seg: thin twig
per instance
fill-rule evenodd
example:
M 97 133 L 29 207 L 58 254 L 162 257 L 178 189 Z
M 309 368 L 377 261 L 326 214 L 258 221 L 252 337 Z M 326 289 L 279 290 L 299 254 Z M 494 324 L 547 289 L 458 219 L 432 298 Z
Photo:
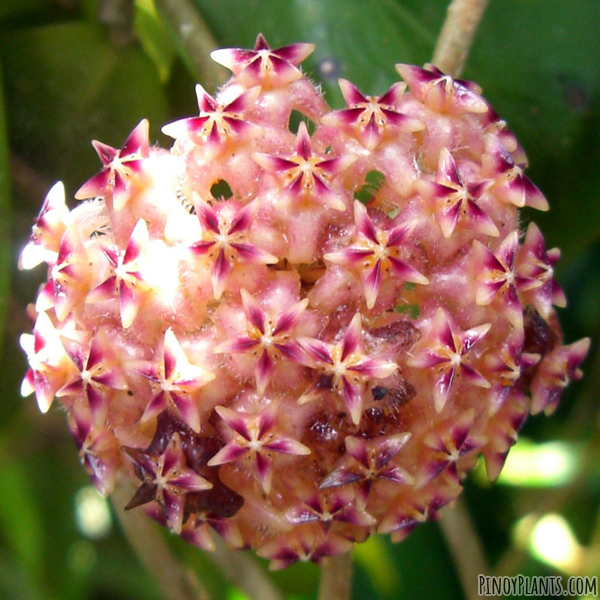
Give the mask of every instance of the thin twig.
M 139 511 L 124 511 L 124 507 L 135 491 L 129 481 L 123 476 L 118 478 L 111 498 L 116 514 L 128 540 L 146 569 L 161 587 L 165 600 L 210 600 L 209 596 L 191 569 L 180 563 L 170 549 L 167 543 L 159 532 L 157 526 L 147 517 Z
M 156 0 L 156 5 L 165 22 L 175 34 L 175 38 L 183 59 L 198 81 L 202 82 L 203 86 L 212 92 L 220 85 L 226 81 L 229 75 L 228 71 L 210 59 L 210 52 L 217 47 L 217 43 L 208 27 L 192 4 L 187 0 Z
M 325 558 L 321 566 L 321 577 L 318 598 L 318 600 L 346 600 L 350 598 L 352 575 L 353 563 L 352 552 Z
M 457 570 L 465 596 L 469 600 L 476 600 L 480 598 L 478 591 L 478 575 L 489 575 L 489 568 L 485 559 L 484 549 L 467 509 L 463 500 L 459 498 L 453 507 L 444 512 L 439 522 Z
M 452 0 L 447 10 L 447 15 L 437 41 L 432 62 L 444 72 L 454 77 L 459 76 L 464 66 L 476 32 L 489 0 Z
M 252 600 L 284 600 L 284 596 L 254 558 L 245 552 L 227 550 L 221 539 L 215 539 L 216 550 L 207 556 L 215 562 L 220 568 L 227 579 Z

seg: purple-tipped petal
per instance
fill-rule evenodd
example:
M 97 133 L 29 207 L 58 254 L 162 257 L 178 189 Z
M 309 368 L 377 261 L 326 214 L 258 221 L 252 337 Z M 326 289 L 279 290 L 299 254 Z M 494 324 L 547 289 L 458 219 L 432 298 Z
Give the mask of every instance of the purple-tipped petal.
M 423 285 L 427 285 L 429 283 L 429 279 L 422 274 L 416 269 L 405 262 L 389 255 L 388 259 L 392 268 L 393 273 L 400 279 L 407 282 Z
M 360 349 L 362 334 L 362 320 L 361 313 L 356 313 L 352 319 L 352 320 L 347 328 L 341 343 L 341 361 L 345 361 L 348 357 L 350 355 Z
M 241 290 L 242 305 L 248 324 L 257 329 L 260 334 L 264 335 L 266 331 L 265 327 L 267 318 L 265 312 L 257 301 L 244 289 Z
M 112 180 L 110 169 L 105 169 L 85 182 L 77 191 L 74 197 L 79 200 L 82 200 L 102 196 L 106 196 L 109 190 Z
M 298 342 L 309 358 L 318 364 L 323 363 L 330 365 L 334 364 L 328 344 L 317 339 L 311 338 L 301 338 Z
M 148 142 L 149 130 L 149 122 L 147 119 L 143 119 L 134 129 L 130 134 L 125 142 L 123 147 L 119 152 L 119 156 L 122 158 L 132 155 L 138 155 L 142 158 L 147 158 L 149 154 L 149 146 Z
M 377 260 L 372 268 L 371 268 L 363 274 L 362 280 L 364 289 L 366 305 L 369 310 L 373 308 L 378 297 L 382 281 L 381 264 L 381 260 Z
M 211 270 L 211 280 L 215 299 L 220 299 L 223 293 L 230 274 L 232 270 L 232 266 L 226 257 L 225 252 L 221 247 Z
M 449 368 L 435 381 L 434 388 L 434 405 L 437 412 L 441 412 L 447 402 L 454 380 L 456 372 L 456 368 Z
M 259 341 L 244 335 L 240 335 L 217 345 L 213 350 L 213 352 L 218 354 L 237 353 L 245 352 L 259 344 Z
M 257 391 L 260 395 L 263 395 L 271 379 L 275 364 L 273 359 L 267 349 L 264 348 L 256 364 L 255 371 L 255 376 Z
M 264 250 L 259 248 L 253 244 L 232 242 L 230 246 L 235 249 L 239 257 L 245 261 L 257 264 L 275 264 L 278 262 L 278 258 Z
M 252 438 L 252 435 L 248 427 L 248 424 L 244 414 L 240 413 L 228 408 L 222 406 L 218 406 L 214 409 L 225 422 L 229 428 L 233 430 L 249 442 Z
M 379 241 L 377 237 L 377 230 L 372 220 L 369 216 L 366 208 L 363 203 L 355 199 L 354 206 L 354 219 L 357 232 L 373 243 L 378 245 Z
M 307 455 L 311 453 L 311 450 L 303 444 L 292 438 L 282 436 L 278 436 L 273 441 L 265 443 L 263 447 L 274 451 L 275 452 L 292 455 Z
M 346 467 L 340 467 L 325 477 L 319 486 L 320 489 L 325 489 L 353 483 L 362 479 L 362 475 Z
M 462 186 L 462 181 L 458 172 L 455 160 L 450 152 L 447 148 L 441 148 L 438 169 L 438 182 L 443 183 L 447 182 L 458 186 Z
M 243 455 L 250 451 L 249 447 L 240 444 L 234 441 L 231 441 L 206 463 L 210 467 L 225 464 L 236 460 Z

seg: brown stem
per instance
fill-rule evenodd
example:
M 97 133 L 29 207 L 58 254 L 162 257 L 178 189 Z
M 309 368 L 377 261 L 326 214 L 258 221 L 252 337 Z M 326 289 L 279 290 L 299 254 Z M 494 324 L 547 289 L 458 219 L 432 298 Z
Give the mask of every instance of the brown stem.
M 447 15 L 437 41 L 432 62 L 444 72 L 454 77 L 458 77 L 462 71 L 472 44 L 474 37 L 489 0 L 452 0 L 447 10 Z
M 229 75 L 228 71 L 210 59 L 210 52 L 218 46 L 208 27 L 189 0 L 156 0 L 156 5 L 167 24 L 175 35 L 183 59 L 198 81 L 202 82 L 203 86 L 212 92 L 220 85 L 226 81 Z
M 346 600 L 350 598 L 352 574 L 353 565 L 352 552 L 325 558 L 322 563 L 321 568 L 321 577 L 319 589 L 318 600 Z
M 227 550 L 221 540 L 215 540 L 216 547 L 215 551 L 207 556 L 217 564 L 227 579 L 252 600 L 285 600 L 283 595 L 253 557 L 247 553 L 239 551 L 231 551 Z
M 458 499 L 453 507 L 444 512 L 440 522 L 440 526 L 450 550 L 462 585 L 465 596 L 468 600 L 476 600 L 480 597 L 478 591 L 478 575 L 489 575 L 489 568 L 486 562 L 483 547 L 463 500 Z
M 177 560 L 155 524 L 141 512 L 135 510 L 125 512 L 124 507 L 135 491 L 124 475 L 117 480 L 111 499 L 118 519 L 128 540 L 146 569 L 160 586 L 166 600 L 210 600 L 209 595 L 191 570 Z

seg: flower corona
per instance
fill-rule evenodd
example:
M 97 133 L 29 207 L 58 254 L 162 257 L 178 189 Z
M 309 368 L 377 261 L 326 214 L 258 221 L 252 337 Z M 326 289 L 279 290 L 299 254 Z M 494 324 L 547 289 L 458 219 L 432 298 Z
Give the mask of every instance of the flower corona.
M 137 489 L 126 508 L 143 511 L 191 543 L 211 551 L 217 534 L 232 548 L 253 548 L 276 568 L 345 552 L 378 531 L 398 541 L 460 495 L 463 477 L 483 455 L 490 480 L 496 479 L 528 413 L 553 412 L 567 383 L 579 377 L 590 339 L 564 345 L 554 306 L 565 307 L 565 298 L 553 275 L 560 251 L 547 248 L 536 224 L 520 229 L 519 208 L 548 209 L 544 196 L 524 174 L 526 159 L 522 148 L 473 83 L 453 79 L 432 66 L 396 65 L 402 79 L 380 96 L 366 96 L 347 80 L 339 80 L 346 108 L 333 111 L 298 66 L 314 49 L 309 43 L 272 49 L 260 35 L 253 50 L 221 49 L 211 55 L 234 74 L 214 97 L 197 85 L 199 114 L 167 124 L 162 131 L 175 140 L 170 150 L 150 144 L 147 120 L 135 127 L 120 150 L 94 141 L 102 169 L 74 194 L 81 203 L 69 211 L 61 182 L 50 189 L 21 258 L 23 269 L 46 263 L 48 278 L 30 312 L 36 325 L 20 339 L 30 364 L 21 393 L 34 393 L 43 413 L 57 400 L 64 408 L 83 463 L 101 494 L 111 494 L 117 475 L 131 478 Z

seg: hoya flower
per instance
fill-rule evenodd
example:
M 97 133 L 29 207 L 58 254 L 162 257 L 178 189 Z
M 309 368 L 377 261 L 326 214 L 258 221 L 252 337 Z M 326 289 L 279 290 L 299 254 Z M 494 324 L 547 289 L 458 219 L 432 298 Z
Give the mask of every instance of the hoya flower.
M 490 480 L 496 479 L 529 414 L 554 411 L 568 382 L 579 379 L 590 339 L 564 342 L 556 310 L 567 302 L 554 274 L 560 251 L 548 248 L 533 220 L 523 232 L 519 208 L 548 210 L 547 200 L 525 174 L 526 158 L 517 141 L 474 83 L 453 79 L 433 66 L 396 66 L 402 80 L 369 95 L 347 80 L 339 80 L 346 107 L 333 111 L 300 67 L 314 46 L 300 43 L 273 49 L 261 35 L 253 49 L 220 49 L 211 56 L 232 71 L 232 78 L 214 95 L 197 86 L 198 112 L 162 127 L 175 142 L 169 150 L 153 145 L 149 122 L 140 121 L 120 149 L 94 141 L 101 169 L 74 194 L 82 203 L 69 211 L 62 184 L 56 184 L 45 199 L 19 263 L 26 269 L 45 263 L 48 275 L 35 303 L 33 332 L 20 338 L 29 363 L 21 393 L 35 393 L 41 411 L 60 403 L 84 466 L 101 494 L 110 494 L 118 477 L 129 478 L 136 487 L 126 509 L 141 511 L 197 547 L 213 551 L 220 536 L 230 548 L 253 549 L 276 569 L 343 553 L 377 532 L 401 542 L 417 524 L 431 519 L 460 495 L 464 478 L 482 455 Z M 293 110 L 304 118 L 294 133 L 288 127 Z

